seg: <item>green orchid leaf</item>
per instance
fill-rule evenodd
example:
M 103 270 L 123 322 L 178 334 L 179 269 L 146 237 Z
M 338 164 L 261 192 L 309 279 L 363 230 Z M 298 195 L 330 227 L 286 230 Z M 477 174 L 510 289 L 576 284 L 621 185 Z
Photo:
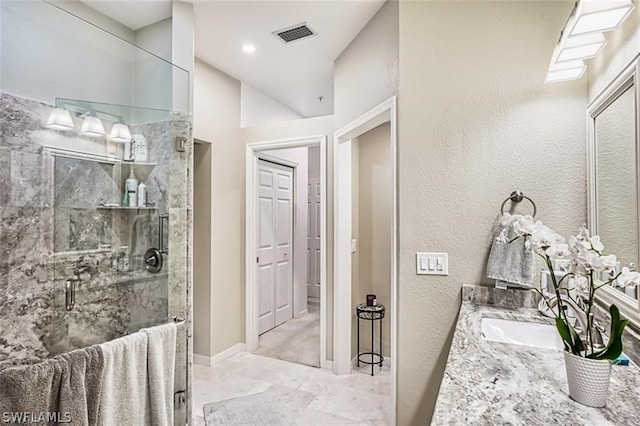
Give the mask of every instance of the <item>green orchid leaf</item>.
M 611 323 L 611 327 L 609 339 L 607 346 L 602 350 L 589 355 L 588 358 L 602 360 L 606 359 L 613 360 L 619 357 L 623 350 L 622 337 L 625 328 L 629 321 L 629 320 L 621 318 L 619 310 L 616 305 L 612 304 L 610 307 Z
M 555 320 L 558 331 L 564 343 L 565 347 L 567 351 L 572 353 L 578 355 L 577 349 L 574 344 L 574 340 L 572 339 L 572 335 L 571 331 L 565 322 L 560 318 L 556 316 Z M 580 341 L 579 337 L 577 341 Z

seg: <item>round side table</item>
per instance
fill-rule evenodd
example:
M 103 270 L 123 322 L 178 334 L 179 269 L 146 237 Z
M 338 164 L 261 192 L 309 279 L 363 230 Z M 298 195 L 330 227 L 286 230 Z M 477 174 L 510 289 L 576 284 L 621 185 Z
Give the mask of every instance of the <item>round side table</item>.
M 356 306 L 356 313 L 358 318 L 357 327 L 357 351 L 358 355 L 357 360 L 357 366 L 360 366 L 360 362 L 371 365 L 371 375 L 374 376 L 374 365 L 382 366 L 384 358 L 382 354 L 382 320 L 385 314 L 385 309 L 384 305 L 377 305 L 369 306 L 365 304 L 360 304 Z M 371 348 L 370 352 L 360 352 L 360 319 L 364 320 L 371 321 Z M 378 320 L 380 325 L 379 348 L 379 352 L 375 352 L 374 341 L 374 322 Z M 360 358 L 364 355 L 371 355 L 370 362 Z

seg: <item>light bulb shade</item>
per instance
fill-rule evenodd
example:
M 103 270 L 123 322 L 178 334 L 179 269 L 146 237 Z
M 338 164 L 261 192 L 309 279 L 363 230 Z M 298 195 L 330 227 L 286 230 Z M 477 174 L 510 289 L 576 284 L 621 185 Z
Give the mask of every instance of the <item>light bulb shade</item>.
M 64 109 L 58 108 L 54 108 L 51 112 L 48 119 L 47 123 L 45 127 L 56 130 L 65 131 L 69 131 L 74 130 L 74 124 L 70 112 Z
M 551 63 L 545 81 L 547 83 L 580 79 L 583 75 L 586 69 L 585 63 L 581 60 L 577 60 L 575 61 L 569 61 L 558 63 Z
M 123 123 L 115 123 L 112 128 L 109 136 L 112 141 L 122 143 L 126 143 L 132 140 L 132 136 L 129 127 Z
M 591 34 L 573 37 L 563 37 L 560 43 L 556 47 L 552 60 L 557 63 L 592 58 L 599 54 L 606 44 L 606 41 L 604 37 L 600 32 Z
M 106 133 L 102 122 L 99 118 L 92 116 L 87 116 L 84 120 L 81 129 L 81 134 L 86 136 L 97 137 L 101 137 L 106 135 Z
M 580 0 L 576 10 L 575 16 L 568 25 L 567 33 L 570 37 L 593 33 L 610 31 L 619 28 L 623 21 L 627 18 L 634 7 L 631 0 Z

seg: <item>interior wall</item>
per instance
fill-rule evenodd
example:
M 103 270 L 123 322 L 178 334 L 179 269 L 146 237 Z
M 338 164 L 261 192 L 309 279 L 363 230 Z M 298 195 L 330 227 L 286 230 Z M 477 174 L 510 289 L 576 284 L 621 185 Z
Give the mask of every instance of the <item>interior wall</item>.
M 211 235 L 212 239 L 210 297 L 198 310 L 211 311 L 210 324 L 194 324 L 194 339 L 198 339 L 198 335 L 210 336 L 209 351 L 197 354 L 212 356 L 236 344 L 244 342 L 244 170 L 245 152 L 240 131 L 240 82 L 201 61 L 196 59 L 194 78 L 194 135 L 196 139 L 211 143 L 212 168 L 211 179 Z M 206 294 L 206 290 L 199 287 L 203 284 L 195 282 L 194 294 Z
M 126 105 L 131 105 L 134 49 L 126 43 L 45 2 L 2 1 L 0 15 L 1 41 L 0 70 L 0 85 L 2 91 L 55 106 L 56 98 L 67 98 Z M 83 16 L 90 22 L 112 28 L 116 22 L 89 8 L 78 5 L 79 10 L 86 12 Z M 80 84 L 77 82 L 88 82 L 87 76 L 99 84 Z
M 293 314 L 295 318 L 307 311 L 307 270 L 308 266 L 307 257 L 307 232 L 308 210 L 308 147 L 271 150 L 263 152 L 271 158 L 297 163 L 297 171 L 295 175 L 294 190 L 295 194 L 294 203 L 294 226 L 296 230 L 293 241 L 294 247 L 294 267 L 293 284 L 296 289 L 294 292 L 294 310 Z
M 588 61 L 589 101 L 591 101 L 601 93 L 630 62 L 640 54 L 640 8 L 636 2 L 636 7 L 618 30 L 610 32 L 604 33 L 607 44 L 601 53 L 595 58 Z
M 182 69 L 173 69 L 173 111 L 178 111 L 192 114 L 194 107 L 194 78 L 195 56 L 194 37 L 195 37 L 194 4 L 180 1 L 172 1 L 172 41 L 171 45 L 172 51 L 172 63 Z
M 82 1 L 56 0 L 46 0 L 49 2 L 62 9 L 115 35 L 129 42 L 134 43 L 135 33 L 132 29 L 90 7 Z
M 193 327 L 197 331 L 194 335 L 194 353 L 210 355 L 212 323 L 211 319 L 212 311 L 210 303 L 211 299 L 211 265 L 212 259 L 211 252 L 212 244 L 211 221 L 212 195 L 211 186 L 212 182 L 211 177 L 211 143 L 195 143 L 194 148 L 194 204 L 193 208 L 194 228 L 195 229 L 193 242 L 194 268 Z
M 398 1 L 387 1 L 335 61 L 334 100 L 335 129 L 339 129 L 389 98 L 397 94 L 398 90 Z
M 536 202 L 540 219 L 561 234 L 573 233 L 586 219 L 586 193 L 585 110 L 587 91 L 585 80 L 545 85 L 544 78 L 558 34 L 573 6 L 573 2 L 400 2 L 399 176 L 399 319 L 398 424 L 427 424 L 431 418 L 447 357 L 460 303 L 461 284 L 491 284 L 485 277 L 485 268 L 492 237 L 491 232 L 502 202 L 513 190 L 521 190 Z M 449 252 L 449 276 L 416 276 L 415 255 L 419 251 Z
M 295 120 L 305 118 L 302 115 L 251 86 L 243 82 L 241 85 L 241 127 L 254 127 L 268 125 L 279 122 Z
M 390 302 L 391 293 L 392 187 L 392 178 L 390 132 L 390 123 L 385 123 L 360 136 L 358 140 L 359 207 L 359 218 L 358 222 L 359 234 L 358 240 L 359 264 L 358 288 L 360 289 L 357 299 L 353 299 L 354 304 L 366 302 L 366 294 L 375 294 L 378 304 L 385 305 L 385 316 L 383 320 L 382 344 L 384 357 L 390 357 L 391 318 L 393 314 Z M 361 347 L 370 347 L 370 336 L 366 331 L 368 327 L 361 328 Z M 379 325 L 376 321 L 374 331 L 376 348 L 379 341 Z
M 173 83 L 173 68 L 168 66 L 159 66 L 159 59 L 142 51 L 136 52 L 134 66 L 134 105 L 160 105 L 167 109 L 172 106 L 172 91 L 157 90 L 158 87 L 170 87 Z M 134 44 L 167 61 L 172 62 L 172 19 L 169 18 L 139 29 L 134 32 Z
M 172 55 L 172 18 L 168 18 L 139 29 L 134 32 L 134 44 L 142 48 L 167 61 L 171 61 Z
M 354 307 L 351 316 L 351 359 L 357 356 L 357 330 L 358 320 L 355 311 L 355 305 L 361 302 L 367 293 L 368 285 L 362 285 L 360 278 L 360 176 L 360 138 L 351 138 L 351 238 L 356 241 L 356 248 L 355 252 L 351 248 L 351 300 Z M 370 346 L 364 338 L 360 342 L 364 344 L 363 348 L 367 348 Z M 368 329 L 368 325 L 363 330 Z
M 387 1 L 335 61 L 334 74 L 334 126 L 336 130 L 344 126 L 391 97 L 398 94 L 398 66 L 399 62 L 398 29 L 398 1 Z M 358 265 L 359 252 L 352 254 L 352 282 L 357 283 L 359 274 Z M 333 188 L 333 165 L 331 160 L 328 165 L 328 187 Z M 357 143 L 352 143 L 352 164 L 355 164 L 358 148 Z M 328 266 L 333 284 L 333 251 L 329 257 Z M 352 286 L 352 303 L 359 299 L 359 289 Z M 328 217 L 328 228 L 333 231 L 333 216 L 331 213 Z M 334 155 L 332 144 L 329 144 L 328 158 L 332 159 Z M 352 333 L 356 333 L 355 313 L 352 317 Z M 352 232 L 357 238 L 358 228 L 353 221 Z M 333 292 L 331 291 L 328 302 L 333 304 Z M 358 177 L 352 169 L 352 178 L 355 182 Z M 354 214 L 351 221 L 358 220 L 358 216 Z M 353 191 L 357 191 L 358 185 L 353 185 Z M 352 346 L 352 353 L 355 353 L 355 342 Z M 329 241 L 329 247 L 333 248 L 333 241 Z M 333 212 L 333 204 L 328 211 Z M 334 196 L 330 192 L 329 200 Z M 333 308 L 330 315 L 332 319 Z M 359 207 L 354 204 L 353 208 Z

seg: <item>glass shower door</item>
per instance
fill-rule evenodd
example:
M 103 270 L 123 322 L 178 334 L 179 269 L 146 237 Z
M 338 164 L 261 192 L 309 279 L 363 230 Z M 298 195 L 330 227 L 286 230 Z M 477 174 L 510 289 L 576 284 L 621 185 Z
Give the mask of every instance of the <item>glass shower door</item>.
M 0 255 L 0 367 L 36 362 L 70 350 L 111 340 L 144 328 L 166 323 L 177 317 L 188 320 L 179 327 L 176 353 L 175 392 L 188 391 L 189 299 L 191 280 L 189 245 L 191 229 L 190 161 L 191 155 L 191 118 L 180 111 L 188 111 L 189 73 L 45 1 L 3 0 L 0 4 L 0 90 Z M 113 142 L 109 135 L 115 123 L 127 124 L 133 139 L 143 137 L 147 143 L 148 156 L 132 160 L 125 155 L 123 144 Z M 131 207 L 124 199 L 124 182 L 131 176 L 147 185 L 147 205 Z M 163 268 L 150 273 L 144 260 L 145 252 L 154 248 L 162 252 Z M 99 118 L 105 128 L 103 134 L 88 135 L 84 125 L 89 117 Z M 55 107 L 69 114 L 69 124 L 57 127 L 50 121 Z M 185 424 L 189 415 L 187 406 L 176 406 L 176 425 Z M 185 138 L 186 143 L 176 145 L 177 137 Z

